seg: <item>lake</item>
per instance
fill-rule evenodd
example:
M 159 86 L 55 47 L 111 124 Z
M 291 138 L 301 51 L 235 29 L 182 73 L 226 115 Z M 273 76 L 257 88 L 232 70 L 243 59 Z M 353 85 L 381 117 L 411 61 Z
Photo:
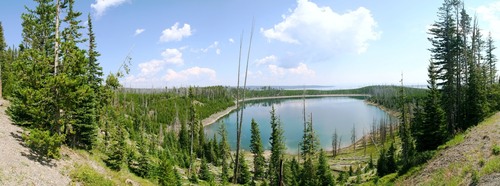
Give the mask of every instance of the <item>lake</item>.
M 321 97 L 319 98 L 306 98 L 306 111 L 307 115 L 312 114 L 313 127 L 323 149 L 330 150 L 332 149 L 331 143 L 333 134 L 336 129 L 341 138 L 342 146 L 347 146 L 351 144 L 351 133 L 354 124 L 356 129 L 356 138 L 362 138 L 363 132 L 368 133 L 374 121 L 378 123 L 381 119 L 394 120 L 389 114 L 377 107 L 365 103 L 363 97 Z M 270 121 L 270 116 L 271 106 L 274 105 L 276 111 L 276 115 L 280 118 L 284 132 L 286 146 L 289 153 L 296 153 L 298 146 L 303 134 L 303 101 L 300 97 L 290 99 L 279 99 L 259 100 L 246 102 L 244 110 L 241 143 L 243 149 L 249 150 L 251 134 L 251 119 L 253 118 L 259 125 L 263 145 L 266 150 L 270 149 L 269 137 L 271 132 Z M 233 111 L 213 124 L 205 127 L 207 137 L 212 137 L 217 131 L 220 125 L 224 124 L 228 133 L 228 140 L 232 150 L 236 149 L 236 111 Z

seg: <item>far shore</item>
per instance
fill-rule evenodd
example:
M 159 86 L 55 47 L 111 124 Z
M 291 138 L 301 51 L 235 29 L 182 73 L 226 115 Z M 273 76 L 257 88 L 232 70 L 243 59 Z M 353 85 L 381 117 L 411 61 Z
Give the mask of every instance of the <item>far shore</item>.
M 300 98 L 305 97 L 305 98 L 326 97 L 354 97 L 361 96 L 368 97 L 372 95 L 366 94 L 324 94 L 322 95 L 303 95 L 285 96 L 281 96 L 261 97 L 257 97 L 249 98 L 245 99 L 245 102 L 248 101 L 260 100 L 275 99 Z M 210 125 L 214 123 L 223 117 L 227 115 L 237 108 L 235 107 L 237 106 L 231 106 L 224 110 L 211 115 L 211 116 L 202 120 L 202 123 L 204 127 Z

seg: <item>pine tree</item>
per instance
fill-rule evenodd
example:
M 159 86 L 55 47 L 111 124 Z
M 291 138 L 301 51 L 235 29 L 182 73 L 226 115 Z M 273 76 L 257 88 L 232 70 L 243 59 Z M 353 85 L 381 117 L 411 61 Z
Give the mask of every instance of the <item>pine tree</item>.
M 302 141 L 300 142 L 301 150 L 301 155 L 304 161 L 308 158 L 312 158 L 315 159 L 315 155 L 316 155 L 319 144 L 319 142 L 314 132 L 312 119 L 312 115 L 311 115 L 306 123 L 306 127 L 304 128 Z
M 437 79 L 437 70 L 434 63 L 431 60 L 428 69 L 428 74 L 429 78 L 428 83 L 428 93 L 425 102 L 424 111 L 417 112 L 416 117 L 421 117 L 420 121 L 414 122 L 412 126 L 416 127 L 414 134 L 416 145 L 416 150 L 421 151 L 432 150 L 436 148 L 441 144 L 444 139 L 444 132 L 446 132 L 445 114 L 441 106 L 440 98 L 441 96 L 436 83 Z
M 2 83 L 4 78 L 3 78 L 4 76 L 2 74 L 4 63 L 6 62 L 5 57 L 5 52 L 6 44 L 5 42 L 3 30 L 2 24 L 0 21 L 0 99 L 4 98 L 3 97 L 3 87 Z
M 333 176 L 331 172 L 330 168 L 326 159 L 326 157 L 325 153 L 321 148 L 319 155 L 319 159 L 317 173 L 317 177 L 319 181 L 319 183 L 318 184 L 322 186 L 331 186 L 335 185 Z
M 269 178 L 271 185 L 278 185 L 279 183 L 279 176 L 280 164 L 283 159 L 283 156 L 285 152 L 286 148 L 284 141 L 283 131 L 280 120 L 278 118 L 275 113 L 275 110 L 273 105 L 270 113 L 271 115 L 271 119 L 270 123 L 272 131 L 271 130 L 271 135 L 269 140 L 271 145 L 271 157 L 270 159 L 268 172 Z
M 458 110 L 459 104 L 457 100 L 458 99 L 457 78 L 457 65 L 458 67 L 457 55 L 459 51 L 459 44 L 457 36 L 456 20 L 453 17 L 453 8 L 458 4 L 458 0 L 445 0 L 438 13 L 439 21 L 435 22 L 429 32 L 431 36 L 429 39 L 433 47 L 429 49 L 432 54 L 432 60 L 435 62 L 438 73 L 438 79 L 442 81 L 437 84 L 442 87 L 443 94 L 442 101 L 443 106 L 446 110 L 447 132 L 450 134 L 454 134 L 457 126 L 458 118 Z
M 244 185 L 248 183 L 252 180 L 248 165 L 245 159 L 243 157 L 240 161 L 239 166 L 240 166 L 239 170 L 239 174 L 237 178 L 237 180 L 238 184 L 242 184 Z
M 57 88 L 56 77 L 53 75 L 57 66 L 53 66 L 53 59 L 55 58 L 53 45 L 56 41 L 55 36 L 55 19 L 56 5 L 52 4 L 52 0 L 37 0 L 37 5 L 35 9 L 27 9 L 27 13 L 23 13 L 22 17 L 23 23 L 23 40 L 20 46 L 22 51 L 17 59 L 13 62 L 13 76 L 17 79 L 14 91 L 12 95 L 11 105 L 8 109 L 9 114 L 14 123 L 28 127 L 32 129 L 29 135 L 25 135 L 25 139 L 31 147 L 43 147 L 41 155 L 51 157 L 58 157 L 59 148 L 66 137 L 61 132 L 61 124 L 57 117 L 61 111 L 58 108 L 59 100 L 53 95 Z M 51 141 L 51 145 L 45 145 L 47 141 Z
M 206 160 L 203 158 L 202 157 L 201 166 L 199 172 L 199 178 L 202 180 L 208 181 L 213 179 L 212 175 L 208 167 Z
M 353 150 L 357 149 L 356 148 L 356 131 L 355 124 L 353 124 L 353 127 L 351 133 L 351 143 L 353 147 Z
M 221 138 L 221 140 L 219 144 L 219 155 L 222 167 L 221 179 L 223 183 L 225 183 L 229 181 L 229 167 L 228 162 L 230 154 L 229 143 L 228 145 L 227 136 L 227 132 L 224 124 L 221 124 L 218 130 L 218 132 Z
M 177 172 L 175 169 L 166 157 L 162 157 L 160 162 L 159 169 L 158 184 L 162 186 L 179 185 L 180 185 L 180 182 L 177 177 Z
M 404 89 L 403 77 L 402 76 L 401 82 L 399 102 L 401 115 L 400 114 L 401 123 L 399 127 L 399 133 L 401 141 L 402 150 L 401 151 L 401 158 L 402 172 L 404 172 L 413 165 L 412 164 L 411 160 L 414 154 L 414 145 L 413 138 L 411 134 L 411 131 L 409 117 L 409 111 L 408 106 L 406 102 L 406 97 Z
M 259 180 L 264 178 L 264 173 L 265 173 L 264 169 L 265 163 L 265 159 L 263 155 L 263 145 L 262 145 L 260 133 L 259 126 L 255 121 L 256 120 L 252 119 L 251 124 L 251 142 L 250 146 L 251 152 L 254 156 L 254 162 L 253 160 L 254 166 L 254 176 L 253 180 Z
M 488 37 L 486 41 L 486 57 L 485 62 L 488 70 L 488 77 L 487 79 L 490 86 L 494 84 L 496 82 L 497 78 L 496 76 L 497 72 L 496 65 L 497 59 L 493 51 L 497 48 L 496 47 L 494 44 L 494 41 L 491 35 L 491 32 L 489 32 Z

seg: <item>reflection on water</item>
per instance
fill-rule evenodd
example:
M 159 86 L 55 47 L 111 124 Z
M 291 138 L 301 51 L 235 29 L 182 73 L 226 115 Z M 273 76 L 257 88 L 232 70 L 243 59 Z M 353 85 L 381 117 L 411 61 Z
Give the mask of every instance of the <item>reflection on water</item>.
M 392 118 L 385 112 L 375 106 L 367 105 L 361 97 L 324 97 L 320 98 L 306 98 L 306 112 L 308 115 L 312 113 L 315 132 L 320 140 L 322 148 L 331 150 L 331 137 L 335 128 L 341 137 L 342 145 L 345 146 L 350 144 L 351 131 L 354 124 L 356 127 L 356 135 L 359 139 L 363 135 L 363 130 L 366 132 L 370 131 L 371 126 L 374 121 L 387 120 L 396 120 Z M 245 104 L 242 131 L 242 148 L 248 151 L 251 137 L 250 128 L 250 122 L 253 117 L 259 125 L 263 144 L 265 149 L 270 149 L 269 139 L 271 131 L 270 124 L 270 114 L 271 106 L 274 106 L 283 126 L 285 138 L 285 142 L 288 152 L 293 153 L 297 152 L 298 145 L 302 137 L 303 129 L 303 100 L 299 98 L 292 98 L 288 99 L 275 99 L 250 101 Z M 236 112 L 232 112 L 215 123 L 204 128 L 208 136 L 213 136 L 221 124 L 225 124 L 228 132 L 228 137 L 232 150 L 236 145 Z

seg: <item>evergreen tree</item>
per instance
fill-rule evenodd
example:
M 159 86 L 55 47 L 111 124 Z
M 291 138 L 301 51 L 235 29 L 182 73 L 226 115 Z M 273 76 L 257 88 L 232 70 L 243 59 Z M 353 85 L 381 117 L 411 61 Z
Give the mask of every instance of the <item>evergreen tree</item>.
M 0 21 L 0 100 L 3 96 L 3 87 L 2 83 L 4 78 L 3 77 L 2 72 L 4 68 L 3 68 L 5 61 L 6 63 L 5 56 L 5 52 L 6 44 L 5 42 L 3 30 L 2 24 Z
M 421 121 L 417 121 L 412 125 L 416 128 L 414 133 L 416 145 L 416 150 L 421 151 L 432 150 L 437 148 L 441 144 L 443 140 L 445 135 L 442 133 L 446 132 L 445 114 L 441 106 L 440 98 L 441 96 L 436 83 L 437 79 L 437 70 L 434 63 L 431 60 L 428 70 L 429 82 L 428 88 L 429 90 L 425 99 L 425 111 L 417 112 L 416 117 L 421 117 Z
M 401 116 L 400 114 L 401 123 L 399 127 L 399 133 L 401 141 L 402 150 L 401 151 L 401 163 L 403 172 L 404 172 L 413 165 L 411 165 L 411 160 L 414 154 L 414 145 L 413 138 L 411 134 L 411 131 L 409 119 L 409 111 L 407 103 L 405 102 L 406 98 L 405 92 L 404 89 L 403 77 L 402 76 L 401 82 L 400 95 L 399 100 L 400 104 L 400 108 Z
M 442 102 L 443 106 L 446 110 L 447 132 L 450 134 L 454 134 L 458 120 L 458 110 L 459 104 L 457 100 L 458 99 L 457 78 L 457 62 L 456 57 L 460 49 L 459 48 L 457 36 L 456 20 L 454 19 L 453 8 L 458 4 L 458 0 L 445 0 L 438 13 L 439 20 L 434 23 L 432 28 L 429 30 L 430 38 L 428 38 L 433 47 L 429 49 L 432 54 L 432 60 L 435 62 L 438 73 L 438 79 L 442 81 L 437 85 L 442 87 L 442 93 L 443 91 Z
M 300 175 L 302 171 L 300 168 L 299 162 L 298 162 L 296 158 L 292 158 L 292 160 L 291 161 L 287 161 L 286 165 L 285 174 L 285 185 L 299 185 L 300 181 Z
M 318 146 L 319 146 L 319 142 L 314 132 L 312 118 L 312 114 L 309 118 L 309 121 L 306 122 L 306 127 L 304 128 L 302 140 L 300 143 L 301 149 L 301 155 L 304 161 L 308 158 L 314 158 L 317 152 Z
M 175 169 L 166 157 L 163 157 L 161 160 L 159 167 L 159 169 L 158 184 L 162 186 L 179 185 L 181 184 L 179 180 L 177 175 L 177 171 Z
M 319 162 L 317 172 L 318 184 L 322 186 L 332 186 L 336 183 L 334 183 L 334 179 L 327 161 L 325 153 L 322 148 L 320 151 L 319 158 Z
M 270 123 L 272 131 L 271 130 L 271 135 L 269 140 L 271 145 L 271 156 L 269 164 L 268 174 L 271 185 L 279 185 L 280 168 L 281 162 L 286 149 L 286 147 L 284 143 L 284 138 L 282 126 L 280 121 L 276 115 L 275 112 L 274 106 L 273 105 L 270 113 L 271 115 L 271 119 Z
M 253 162 L 254 164 L 254 176 L 253 180 L 259 180 L 264 178 L 264 173 L 265 159 L 263 155 L 263 146 L 261 140 L 259 126 L 255 121 L 256 120 L 252 119 L 251 124 L 251 142 L 250 146 L 251 152 L 254 156 Z
M 316 170 L 317 168 L 314 163 L 312 158 L 308 158 L 303 162 L 303 166 L 300 178 L 300 184 L 301 186 L 318 185 L 318 180 L 316 176 L 317 176 Z
M 494 44 L 494 41 L 491 35 L 491 33 L 490 31 L 487 39 L 486 42 L 486 57 L 485 61 L 488 73 L 487 83 L 491 86 L 497 82 L 497 72 L 496 65 L 497 59 L 493 51 L 497 48 L 496 47 Z
M 218 132 L 221 138 L 221 140 L 219 144 L 219 155 L 222 167 L 221 179 L 223 183 L 227 183 L 229 180 L 229 167 L 228 162 L 230 154 L 229 143 L 228 145 L 227 136 L 227 132 L 224 124 L 221 124 L 218 130 Z
M 353 147 L 353 150 L 357 149 L 356 148 L 356 131 L 355 124 L 353 124 L 353 127 L 351 133 L 351 143 Z
M 202 157 L 201 166 L 199 172 L 199 178 L 202 180 L 209 181 L 213 179 L 212 175 L 208 167 L 206 160 L 203 158 Z
M 37 5 L 35 9 L 26 8 L 28 13 L 23 13 L 22 18 L 23 34 L 22 32 L 23 40 L 21 46 L 22 51 L 17 59 L 13 62 L 13 76 L 17 79 L 11 101 L 11 105 L 8 109 L 9 114 L 14 123 L 32 128 L 31 133 L 24 138 L 31 147 L 43 147 L 47 149 L 41 150 L 42 154 L 51 157 L 59 157 L 58 150 L 65 138 L 61 130 L 61 123 L 57 116 L 61 113 L 58 108 L 59 100 L 54 96 L 57 89 L 57 83 L 54 73 L 57 66 L 52 65 L 55 57 L 53 47 L 56 40 L 54 36 L 56 30 L 54 21 L 56 16 L 56 7 L 51 0 L 37 0 Z M 51 145 L 46 145 L 46 142 L 51 141 Z M 35 138 L 41 137 L 45 140 Z
M 185 122 L 181 122 L 181 128 L 179 134 L 179 146 L 185 150 L 187 151 L 189 147 L 189 136 L 187 128 Z
M 250 183 L 251 179 L 252 179 L 247 162 L 246 161 L 243 157 L 241 160 L 240 158 L 240 162 L 239 166 L 240 166 L 239 170 L 239 174 L 237 178 L 237 180 L 238 184 L 242 184 L 244 185 L 248 183 Z

